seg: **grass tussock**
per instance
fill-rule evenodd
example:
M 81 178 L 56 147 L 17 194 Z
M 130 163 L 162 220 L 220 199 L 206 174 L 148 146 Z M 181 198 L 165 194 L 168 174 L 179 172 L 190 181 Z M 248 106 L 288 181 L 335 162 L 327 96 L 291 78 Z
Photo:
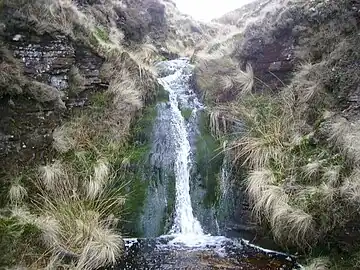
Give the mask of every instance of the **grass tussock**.
M 360 145 L 357 139 L 359 135 L 360 130 L 359 128 L 359 124 L 358 120 L 353 121 L 349 121 L 343 117 L 337 117 L 329 119 L 325 124 L 326 126 L 326 132 L 329 132 L 331 135 L 329 140 L 334 146 L 339 148 L 340 151 L 355 163 L 358 164 L 359 162 L 359 157 Z
M 16 182 L 12 184 L 9 190 L 9 197 L 11 204 L 15 205 L 18 204 L 22 203 L 23 201 L 27 196 L 28 195 L 27 192 L 26 188 L 18 181 L 16 181 Z
M 169 52 L 182 54 L 193 51 L 196 44 L 205 38 L 210 39 L 210 33 L 216 30 L 211 26 L 197 22 L 180 13 L 175 6 L 166 1 L 150 2 L 143 2 L 133 1 L 129 3 L 122 1 L 110 1 L 88 4 L 77 3 L 70 0 L 42 0 L 30 2 L 22 0 L 11 1 L 5 0 L 3 4 L 5 8 L 16 10 L 16 16 L 26 19 L 39 33 L 60 31 L 75 40 L 79 40 L 103 54 L 107 49 L 120 48 L 131 51 L 140 58 L 148 60 L 149 55 L 157 51 L 155 44 Z M 155 19 L 152 12 L 156 13 Z
M 22 86 L 23 88 L 24 81 L 22 77 L 22 72 L 20 63 L 13 57 L 11 53 L 4 45 L 5 44 L 0 43 L 0 62 L 1 60 L 0 67 L 0 96 L 3 96 L 4 94 L 17 95 L 23 92 Z
M 40 168 L 38 176 L 34 183 L 37 188 L 37 194 L 30 194 L 31 200 L 31 212 L 21 202 L 27 194 L 25 189 L 17 184 L 10 187 L 9 195 L 13 204 L 11 217 L 24 226 L 28 224 L 36 228 L 41 234 L 42 243 L 47 250 L 49 266 L 58 263 L 65 263 L 61 260 L 66 257 L 71 259 L 71 264 L 77 269 L 96 269 L 115 264 L 123 253 L 124 245 L 121 235 L 116 229 L 118 221 L 114 214 L 119 212 L 122 208 L 125 200 L 122 185 L 115 185 L 114 173 L 105 159 L 95 161 L 91 172 L 89 163 L 84 166 L 85 170 L 80 173 L 73 170 L 74 163 L 69 163 L 58 161 Z
M 197 87 L 202 90 L 205 100 L 209 103 L 223 103 L 235 99 L 239 99 L 244 95 L 251 92 L 253 88 L 255 79 L 253 70 L 250 64 L 246 65 L 245 71 L 239 68 L 236 64 L 229 56 L 205 55 L 203 59 L 198 57 L 197 61 L 199 62 L 195 70 Z M 221 69 L 218 69 L 220 65 Z
M 210 126 L 213 134 L 230 141 L 227 148 L 235 166 L 247 169 L 247 175 L 244 185 L 252 204 L 254 215 L 259 222 L 268 224 L 276 241 L 286 247 L 294 246 L 306 250 L 323 243 L 356 217 L 359 203 L 358 158 L 358 118 L 351 105 L 344 111 L 345 104 L 350 104 L 348 97 L 353 99 L 358 85 L 358 69 L 350 64 L 359 59 L 355 44 L 358 40 L 358 27 L 354 25 L 357 7 L 350 1 L 342 1 L 333 4 L 315 1 L 257 1 L 257 8 L 248 6 L 228 14 L 218 21 L 233 26 L 231 33 L 225 34 L 207 45 L 201 44 L 193 58 L 197 65 L 195 70 L 196 82 L 210 108 Z M 258 71 L 254 71 L 248 63 L 256 65 L 264 59 L 260 55 L 277 43 L 286 43 L 290 37 L 301 40 L 295 50 L 298 62 L 291 77 L 275 89 L 257 77 L 257 72 L 262 79 L 267 77 Z M 314 11 L 322 12 L 314 20 Z M 310 19 L 316 26 L 312 27 L 307 23 Z M 332 12 L 339 14 L 335 19 Z
M 292 82 L 278 94 L 256 94 L 244 90 L 239 83 L 237 87 L 242 92 L 241 99 L 213 107 L 210 117 L 213 133 L 222 136 L 229 136 L 230 142 L 227 148 L 235 164 L 240 164 L 249 170 L 245 186 L 253 207 L 254 216 L 261 222 L 269 224 L 274 237 L 282 245 L 308 249 L 351 219 L 352 211 L 350 205 L 355 203 L 358 199 L 359 186 L 357 182 L 356 137 L 356 126 L 325 113 L 324 109 L 332 104 L 330 96 L 325 93 L 321 84 L 320 68 L 316 65 L 306 64 L 300 66 L 299 71 L 293 78 Z M 233 83 L 227 78 L 221 82 L 224 89 L 233 88 Z M 342 201 L 347 201 L 349 206 L 344 205 Z
M 74 110 L 74 116 L 53 131 L 53 147 L 55 151 L 52 162 L 41 166 L 36 173 L 26 176 L 26 181 L 14 180 L 8 191 L 9 203 L 7 212 L 0 216 L 0 237 L 9 237 L 13 232 L 13 223 L 23 231 L 7 241 L 9 248 L 15 250 L 14 245 L 19 246 L 18 254 L 25 254 L 20 258 L 9 252 L 9 259 L 17 258 L 16 263 L 35 269 L 97 269 L 114 265 L 124 252 L 124 244 L 118 228 L 126 223 L 121 219 L 125 208 L 135 213 L 125 213 L 134 220 L 141 207 L 141 199 L 140 195 L 128 203 L 124 186 L 127 186 L 127 192 L 142 193 L 143 185 L 131 183 L 135 181 L 140 181 L 134 173 L 128 171 L 128 166 L 123 166 L 128 157 L 130 135 L 136 120 L 140 117 L 145 104 L 155 96 L 156 86 L 156 73 L 151 66 L 159 59 L 158 44 L 151 38 L 143 37 L 142 41 L 133 43 L 117 23 L 117 12 L 129 9 L 120 2 L 110 1 L 100 4 L 83 6 L 73 1 L 62 0 L 52 1 L 44 0 L 31 2 L 18 0 L 16 1 L 3 1 L 4 7 L 16 9 L 16 16 L 26 19 L 29 23 L 39 33 L 59 32 L 66 35 L 76 42 L 81 42 L 95 51 L 106 60 L 100 71 L 103 82 L 108 84 L 108 90 L 88 94 L 90 109 Z M 44 103 L 52 102 L 64 108 L 63 95 L 56 89 L 45 84 L 24 78 L 20 64 L 0 45 L 1 68 L 0 77 L 0 96 L 25 93 L 34 99 Z M 77 95 L 86 90 L 88 83 L 81 70 L 73 66 L 68 72 L 69 94 Z M 35 231 L 29 237 L 25 237 L 27 226 Z M 3 260 L 5 266 L 13 265 L 13 262 Z M 18 245 L 22 240 L 28 247 Z M 7 86 L 14 85 L 13 89 Z
M 124 186 L 133 180 L 123 177 L 126 173 L 126 168 L 122 165 L 126 159 L 126 150 L 132 123 L 143 105 L 140 89 L 142 85 L 134 82 L 131 76 L 139 76 L 135 65 L 132 74 L 130 70 L 114 71 L 116 77 L 111 80 L 108 90 L 97 97 L 92 102 L 92 110 L 81 114 L 54 131 L 53 138 L 53 146 L 59 153 L 60 159 L 40 168 L 39 173 L 38 189 L 41 195 L 37 203 L 39 215 L 42 219 L 40 223 L 46 245 L 51 251 L 52 256 L 58 258 L 54 264 L 60 263 L 62 257 L 67 256 L 74 258 L 73 263 L 80 269 L 94 269 L 113 264 L 119 258 L 123 251 L 123 245 L 121 235 L 116 229 L 121 210 L 126 202 L 124 195 Z
M 123 252 L 123 245 L 120 233 L 115 229 L 118 223 L 119 213 L 126 201 L 123 195 L 123 185 L 127 185 L 130 179 L 122 179 L 119 185 L 119 175 L 125 174 L 126 168 L 113 169 L 114 164 L 122 164 L 122 159 L 128 143 L 132 125 L 135 118 L 139 116 L 145 100 L 151 93 L 149 84 L 155 86 L 153 76 L 147 72 L 140 73 L 138 64 L 128 53 L 120 52 L 116 49 L 107 53 L 108 58 L 101 71 L 103 78 L 109 79 L 109 86 L 107 90 L 94 96 L 91 101 L 91 110 L 81 113 L 56 129 L 53 134 L 53 146 L 59 153 L 59 159 L 51 164 L 41 167 L 39 172 L 40 180 L 37 185 L 41 196 L 37 202 L 40 227 L 47 248 L 51 250 L 52 265 L 58 265 L 64 262 L 61 258 L 70 256 L 74 265 L 80 269 L 95 269 L 113 264 L 117 261 Z
M 311 261 L 309 265 L 305 266 L 304 270 L 329 270 L 331 264 L 329 258 L 323 257 L 319 257 L 321 258 L 317 258 Z
M 4 44 L 0 43 L 0 88 L 0 96 L 6 95 L 15 96 L 24 94 L 41 103 L 47 103 L 51 102 L 54 103 L 56 108 L 60 109 L 64 109 L 65 105 L 62 99 L 62 93 L 55 88 L 51 86 L 37 81 L 33 81 L 26 77 L 23 73 L 23 68 L 19 61 L 13 57 L 12 53 L 6 48 Z
M 79 70 L 77 67 L 73 66 L 70 70 L 68 74 L 69 78 L 68 80 L 69 86 L 69 93 L 74 94 L 74 95 L 78 94 L 84 90 L 85 90 L 86 80 L 83 75 L 81 75 Z
M 150 67 L 159 57 L 158 51 L 154 44 L 158 42 L 146 35 L 150 30 L 146 30 L 140 40 L 133 43 L 125 38 L 126 27 L 133 27 L 131 23 L 138 24 L 145 29 L 146 21 L 141 21 L 137 22 L 131 19 L 124 24 L 119 24 L 118 17 L 123 15 L 127 17 L 129 12 L 133 12 L 134 8 L 125 5 L 120 1 L 110 1 L 101 4 L 87 5 L 83 6 L 70 0 L 58 0 L 54 1 L 44 0 L 30 2 L 21 0 L 14 1 L 4 1 L 4 6 L 11 9 L 17 10 L 16 14 L 33 25 L 38 33 L 46 32 L 50 33 L 58 31 L 70 37 L 74 40 L 79 41 L 92 48 L 102 56 L 108 58 L 110 51 L 126 52 L 130 54 L 135 62 L 142 68 L 148 72 L 153 71 Z M 76 94 L 82 91 L 85 84 L 84 79 L 76 67 L 70 70 L 69 74 L 69 90 Z M 141 5 L 136 8 L 147 8 Z M 127 39 L 132 38 L 128 36 Z M 136 31 L 135 27 L 133 31 Z
M 316 132 L 302 120 L 304 113 L 313 113 L 308 109 L 295 109 L 300 106 L 306 106 L 302 101 L 293 106 L 289 106 L 289 100 L 282 95 L 276 96 L 250 94 L 232 106 L 227 105 L 226 115 L 232 115 L 230 119 L 241 119 L 243 125 L 228 147 L 235 164 L 241 164 L 250 170 L 246 182 L 246 189 L 253 204 L 254 214 L 260 222 L 267 222 L 270 226 L 276 240 L 286 246 L 294 245 L 305 249 L 313 245 L 332 230 L 341 226 L 349 219 L 351 212 L 338 214 L 341 208 L 341 198 L 356 198 L 356 182 L 348 179 L 349 163 L 346 156 L 331 146 L 322 143 L 316 140 Z M 292 88 L 288 88 L 283 91 L 297 91 Z M 350 186 L 346 186 L 351 182 Z

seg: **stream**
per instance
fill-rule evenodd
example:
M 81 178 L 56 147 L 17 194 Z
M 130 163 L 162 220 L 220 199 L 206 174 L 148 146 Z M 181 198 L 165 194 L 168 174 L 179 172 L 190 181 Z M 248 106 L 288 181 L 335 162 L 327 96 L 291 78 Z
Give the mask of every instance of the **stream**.
M 203 132 L 202 124 L 205 106 L 200 102 L 191 86 L 190 80 L 193 72 L 193 67 L 187 58 L 181 58 L 176 60 L 164 61 L 157 65 L 160 75 L 159 82 L 170 97 L 167 101 L 157 103 L 157 115 L 153 128 L 151 149 L 148 160 L 149 164 L 149 183 L 144 207 L 139 226 L 141 229 L 143 238 L 125 238 L 126 248 L 125 260 L 115 269 L 283 269 L 297 269 L 298 267 L 293 257 L 283 253 L 263 249 L 250 244 L 240 237 L 231 237 L 224 233 L 226 224 L 227 212 L 231 210 L 230 200 L 226 195 L 229 190 L 227 183 L 229 173 L 226 163 L 221 155 L 214 155 L 213 151 L 207 148 L 211 141 L 208 135 Z M 209 159 L 209 163 L 201 163 L 205 157 Z

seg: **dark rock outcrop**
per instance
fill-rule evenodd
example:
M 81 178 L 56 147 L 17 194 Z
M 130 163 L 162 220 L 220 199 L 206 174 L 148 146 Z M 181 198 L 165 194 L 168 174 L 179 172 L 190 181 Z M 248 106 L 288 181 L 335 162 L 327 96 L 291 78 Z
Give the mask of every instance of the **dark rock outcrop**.
M 149 35 L 152 39 L 160 41 L 164 41 L 166 37 L 167 33 L 167 28 L 165 14 L 165 6 L 157 1 L 153 0 L 142 0 L 135 3 L 132 1 L 128 1 L 126 8 L 117 8 L 116 12 L 118 16 L 117 22 L 117 26 L 123 31 L 125 35 L 125 39 L 136 42 L 143 42 L 145 37 Z
M 39 35 L 33 32 L 19 30 L 15 32 L 9 32 L 3 37 L 5 43 L 12 53 L 14 57 L 20 61 L 23 68 L 23 74 L 29 81 L 34 80 L 43 84 L 51 86 L 57 91 L 68 109 L 74 106 L 86 104 L 87 93 L 92 90 L 101 89 L 103 84 L 100 78 L 100 69 L 103 63 L 104 59 L 88 48 L 75 43 L 66 36 L 59 34 L 48 35 L 50 34 Z M 52 142 L 52 133 L 67 113 L 64 107 L 60 108 L 56 103 L 49 100 L 42 101 L 27 93 L 26 95 L 6 95 L 1 98 L 0 115 L 0 168 L 8 168 L 9 163 L 19 162 L 19 165 L 42 158 L 44 154 L 42 150 L 46 149 Z M 85 87 L 86 91 L 75 96 L 69 95 L 68 91 L 69 85 L 69 72 L 72 67 L 76 67 L 85 79 Z M 23 87 L 30 87 L 26 83 Z
M 0 178 L 9 173 L 9 169 L 16 171 L 16 164 L 23 168 L 33 163 L 43 162 L 45 158 L 51 158 L 52 131 L 66 119 L 70 118 L 75 107 L 80 109 L 87 106 L 92 95 L 98 91 L 102 91 L 108 87 L 110 78 L 99 73 L 105 60 L 103 50 L 99 49 L 99 42 L 109 42 L 110 28 L 117 27 L 124 32 L 124 39 L 120 41 L 122 46 L 134 46 L 130 49 L 137 48 L 141 43 L 150 41 L 159 48 L 163 48 L 162 44 L 167 37 L 168 31 L 164 4 L 155 0 L 129 0 L 120 2 L 113 5 L 107 5 L 101 0 L 77 0 L 72 7 L 81 12 L 90 12 L 99 25 L 99 28 L 89 29 L 77 18 L 78 14 L 67 7 L 62 10 L 58 10 L 58 4 L 54 3 L 54 16 L 59 16 L 59 11 L 64 17 L 64 23 L 54 19 L 43 17 L 48 7 L 44 7 L 43 13 L 39 8 L 39 4 L 23 3 L 19 0 L 6 1 L 0 13 L 0 65 L 9 69 L 8 74 L 2 82 L 0 78 Z M 138 74 L 138 63 L 115 56 L 122 64 L 120 68 L 126 68 L 134 74 Z M 75 92 L 71 76 L 75 73 L 81 80 Z M 158 53 L 170 57 L 177 57 L 165 49 Z M 18 7 L 24 4 L 24 10 L 17 11 Z M 151 94 L 149 89 L 149 93 L 144 93 L 145 99 Z M 6 62 L 6 58 L 11 58 L 10 64 Z M 140 84 L 146 80 L 138 80 Z M 65 26 L 72 28 L 67 30 Z
M 266 86 L 260 82 L 257 88 L 258 90 L 263 89 L 269 85 L 272 89 L 276 89 L 282 86 L 293 70 L 296 62 L 294 52 L 294 40 L 290 32 L 287 32 L 277 39 L 267 45 L 262 38 L 254 38 L 245 43 L 240 54 L 236 55 L 237 58 L 246 63 L 250 63 L 257 78 L 266 83 Z
M 95 87 L 101 83 L 99 76 L 99 70 L 105 60 L 90 49 L 82 45 L 76 44 L 67 37 L 63 35 L 59 34 L 52 35 L 46 34 L 40 36 L 33 32 L 19 30 L 14 33 L 9 33 L 5 37 L 5 41 L 13 53 L 15 58 L 18 58 L 22 63 L 24 67 L 24 74 L 36 80 L 50 85 L 60 90 L 64 90 L 69 87 L 68 80 L 68 74 L 72 66 L 77 66 L 80 72 L 86 79 L 86 87 Z
M 237 43 L 232 56 L 242 63 L 250 63 L 254 70 L 254 75 L 259 79 L 255 89 L 259 91 L 270 87 L 272 91 L 278 89 L 288 82 L 300 61 L 308 61 L 312 63 L 327 62 L 326 67 L 327 71 L 321 72 L 329 75 L 324 77 L 324 83 L 329 89 L 337 87 L 340 74 L 336 75 L 332 68 L 340 72 L 343 78 L 349 74 L 347 81 L 352 81 L 351 86 L 347 83 L 342 83 L 341 89 L 334 90 L 335 96 L 340 94 L 342 98 L 350 95 L 353 100 L 356 89 L 359 82 L 350 74 L 356 73 L 356 63 L 358 58 L 353 44 L 358 37 L 357 33 L 360 20 L 360 7 L 358 2 L 349 0 L 343 1 L 313 1 L 301 4 L 290 4 L 286 6 L 275 0 L 259 0 L 222 17 L 218 21 L 243 27 L 243 23 L 250 19 L 256 22 L 246 26 L 242 37 Z M 335 54 L 344 56 L 344 59 L 336 59 Z M 236 22 L 232 22 L 231 18 L 238 18 Z M 343 46 L 345 41 L 348 45 Z

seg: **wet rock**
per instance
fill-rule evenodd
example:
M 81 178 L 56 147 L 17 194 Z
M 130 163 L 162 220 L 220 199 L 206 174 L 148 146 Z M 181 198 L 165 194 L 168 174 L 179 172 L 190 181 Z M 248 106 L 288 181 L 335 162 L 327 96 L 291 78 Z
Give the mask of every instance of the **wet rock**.
M 90 49 L 86 47 L 77 45 L 75 48 L 75 61 L 76 65 L 79 69 L 80 73 L 85 77 L 85 88 L 94 88 L 98 87 L 103 88 L 103 84 L 106 83 L 101 80 L 100 75 L 100 69 L 103 63 L 104 63 L 104 59 L 96 54 Z
M 162 46 L 159 50 L 159 54 L 163 56 L 165 59 L 169 60 L 173 60 L 179 58 L 179 55 L 176 54 L 169 51 L 163 47 Z
M 187 269 L 228 269 L 265 270 L 287 270 L 299 268 L 294 259 L 285 254 L 273 252 L 266 252 L 254 247 L 250 246 L 243 242 L 239 243 L 234 242 L 230 239 L 213 243 L 209 243 L 201 247 L 191 247 L 179 245 L 168 245 L 169 238 L 158 238 L 156 239 L 133 239 L 131 244 L 128 242 L 125 255 L 123 261 L 115 269 Z

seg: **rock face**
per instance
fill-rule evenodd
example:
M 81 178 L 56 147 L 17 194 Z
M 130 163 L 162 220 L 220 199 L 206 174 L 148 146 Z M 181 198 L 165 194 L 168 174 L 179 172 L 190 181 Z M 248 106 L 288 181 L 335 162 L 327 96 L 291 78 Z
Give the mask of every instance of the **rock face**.
M 261 38 L 253 38 L 246 42 L 241 52 L 237 57 L 246 63 L 250 63 L 253 68 L 254 72 L 259 79 L 263 81 L 273 89 L 277 89 L 283 85 L 283 82 L 293 70 L 295 62 L 294 45 L 294 40 L 290 33 L 288 32 L 279 37 L 279 38 L 268 44 Z M 257 89 L 264 88 L 264 85 L 260 84 Z
M 155 40 L 159 40 L 159 39 L 164 41 L 167 33 L 167 29 L 165 15 L 165 6 L 157 1 L 153 0 L 131 1 L 125 1 L 126 8 L 116 9 L 116 12 L 118 16 L 117 22 L 117 26 L 124 31 L 125 37 L 128 40 L 139 42 L 143 42 L 146 35 L 148 35 Z
M 16 35 L 8 35 L 6 40 L 15 57 L 21 61 L 24 67 L 24 74 L 38 81 L 51 85 L 59 90 L 63 90 L 69 88 L 68 78 L 70 69 L 74 66 L 78 67 L 80 72 L 86 79 L 86 87 L 95 87 L 101 83 L 99 76 L 99 71 L 105 59 L 100 57 L 88 48 L 84 46 L 75 44 L 66 36 L 59 34 L 51 36 L 47 34 L 40 36 L 35 33 L 16 31 Z
M 78 19 L 69 17 L 73 11 L 64 8 L 62 22 L 54 20 L 55 24 L 47 27 L 52 23 L 51 19 L 45 18 L 43 30 L 36 20 L 43 19 L 29 3 L 25 8 L 35 17 L 35 21 L 17 13 L 18 1 L 6 3 L 1 11 L 0 28 L 0 64 L 7 68 L 6 57 L 14 58 L 16 69 L 10 70 L 11 75 L 20 81 L 14 86 L 9 87 L 4 83 L 0 84 L 0 178 L 7 174 L 5 170 L 12 164 L 17 164 L 22 167 L 51 156 L 45 150 L 51 152 L 49 147 L 52 142 L 52 132 L 65 118 L 71 115 L 72 108 L 87 106 L 89 95 L 107 88 L 108 82 L 101 78 L 100 71 L 105 59 L 98 54 L 96 50 L 99 40 L 94 40 L 93 32 L 86 39 L 92 44 L 87 44 L 82 37 L 78 38 L 62 26 L 74 27 L 72 31 L 85 36 L 90 34 L 83 31 L 84 27 Z M 110 27 L 111 19 L 116 23 L 111 27 L 116 27 L 125 34 L 122 42 L 126 45 L 134 46 L 152 39 L 157 47 L 164 42 L 168 33 L 164 4 L 156 0 L 124 0 L 115 5 L 111 11 L 101 0 L 79 0 L 74 3 L 79 11 L 83 9 L 91 9 L 95 17 L 106 27 Z M 81 81 L 81 86 L 75 94 L 72 90 L 72 77 L 74 70 Z M 109 33 L 99 30 L 100 39 L 109 42 Z M 174 57 L 162 48 L 159 53 Z M 15 83 L 14 79 L 10 78 L 7 83 Z
M 43 156 L 41 149 L 47 149 L 52 140 L 51 135 L 54 128 L 60 124 L 63 118 L 70 114 L 72 108 L 86 106 L 89 94 L 106 88 L 109 83 L 100 79 L 100 70 L 105 60 L 93 49 L 86 45 L 81 41 L 76 41 L 68 35 L 54 31 L 37 31 L 33 24 L 14 14 L 17 2 L 12 6 L 8 6 L 1 11 L 2 15 L 0 34 L 1 49 L 6 51 L 19 62 L 20 70 L 15 71 L 27 82 L 20 85 L 18 94 L 9 94 L 9 91 L 0 89 L 0 168 L 6 168 L 9 163 L 21 162 L 23 166 L 31 160 L 37 160 Z M 124 43 L 139 43 L 144 42 L 145 37 L 161 42 L 165 40 L 167 32 L 167 26 L 165 18 L 165 6 L 157 0 L 145 0 L 139 1 L 127 0 L 121 2 L 114 11 L 117 17 L 116 26 L 124 32 Z M 75 2 L 79 9 L 86 8 L 94 8 L 98 10 L 104 22 L 109 23 L 109 19 L 103 1 L 94 0 L 80 0 Z M 83 80 L 82 91 L 75 93 L 71 93 L 71 72 L 74 68 Z M 31 95 L 29 88 L 34 83 L 36 88 Z M 47 92 L 43 94 L 45 87 Z M 0 172 L 0 176 L 6 173 Z
M 59 92 L 67 108 L 84 105 L 86 101 L 86 96 L 89 91 L 101 89 L 103 83 L 99 75 L 104 59 L 90 49 L 75 43 L 65 36 L 60 34 L 50 34 L 39 35 L 34 32 L 19 29 L 14 32 L 10 32 L 3 36 L 5 43 L 13 55 L 22 65 L 24 75 L 28 78 L 52 87 Z M 10 163 L 16 162 L 19 166 L 23 166 L 30 161 L 41 159 L 44 154 L 43 150 L 47 149 L 52 141 L 52 133 L 55 127 L 58 126 L 67 112 L 64 107 L 60 107 L 53 101 L 40 102 L 29 94 L 12 96 L 6 95 L 1 98 L 0 117 L 0 168 L 7 168 Z M 77 67 L 80 73 L 85 79 L 85 92 L 77 96 L 68 95 L 69 81 L 69 73 L 72 67 Z
M 337 93 L 344 99 L 353 100 L 359 81 L 349 74 L 355 74 L 358 67 L 355 63 L 359 57 L 353 44 L 358 40 L 358 26 L 360 22 L 360 7 L 358 2 L 349 0 L 339 1 L 307 1 L 285 5 L 279 0 L 259 0 L 218 19 L 223 23 L 233 24 L 243 29 L 243 37 L 237 42 L 233 55 L 240 63 L 250 63 L 254 70 L 254 75 L 259 79 L 255 88 L 259 91 L 270 87 L 273 91 L 280 88 L 289 81 L 298 64 L 304 62 L 318 63 L 322 61 L 326 70 L 321 72 L 329 75 L 323 78 L 324 85 L 328 88 L 338 88 L 340 76 L 347 77 L 348 84 L 343 82 Z M 255 23 L 244 24 L 248 20 L 253 20 Z M 343 55 L 343 59 L 336 57 L 336 55 Z M 333 74 L 336 69 L 338 75 Z M 230 18 L 238 18 L 234 21 Z M 253 7 L 256 3 L 257 8 Z

